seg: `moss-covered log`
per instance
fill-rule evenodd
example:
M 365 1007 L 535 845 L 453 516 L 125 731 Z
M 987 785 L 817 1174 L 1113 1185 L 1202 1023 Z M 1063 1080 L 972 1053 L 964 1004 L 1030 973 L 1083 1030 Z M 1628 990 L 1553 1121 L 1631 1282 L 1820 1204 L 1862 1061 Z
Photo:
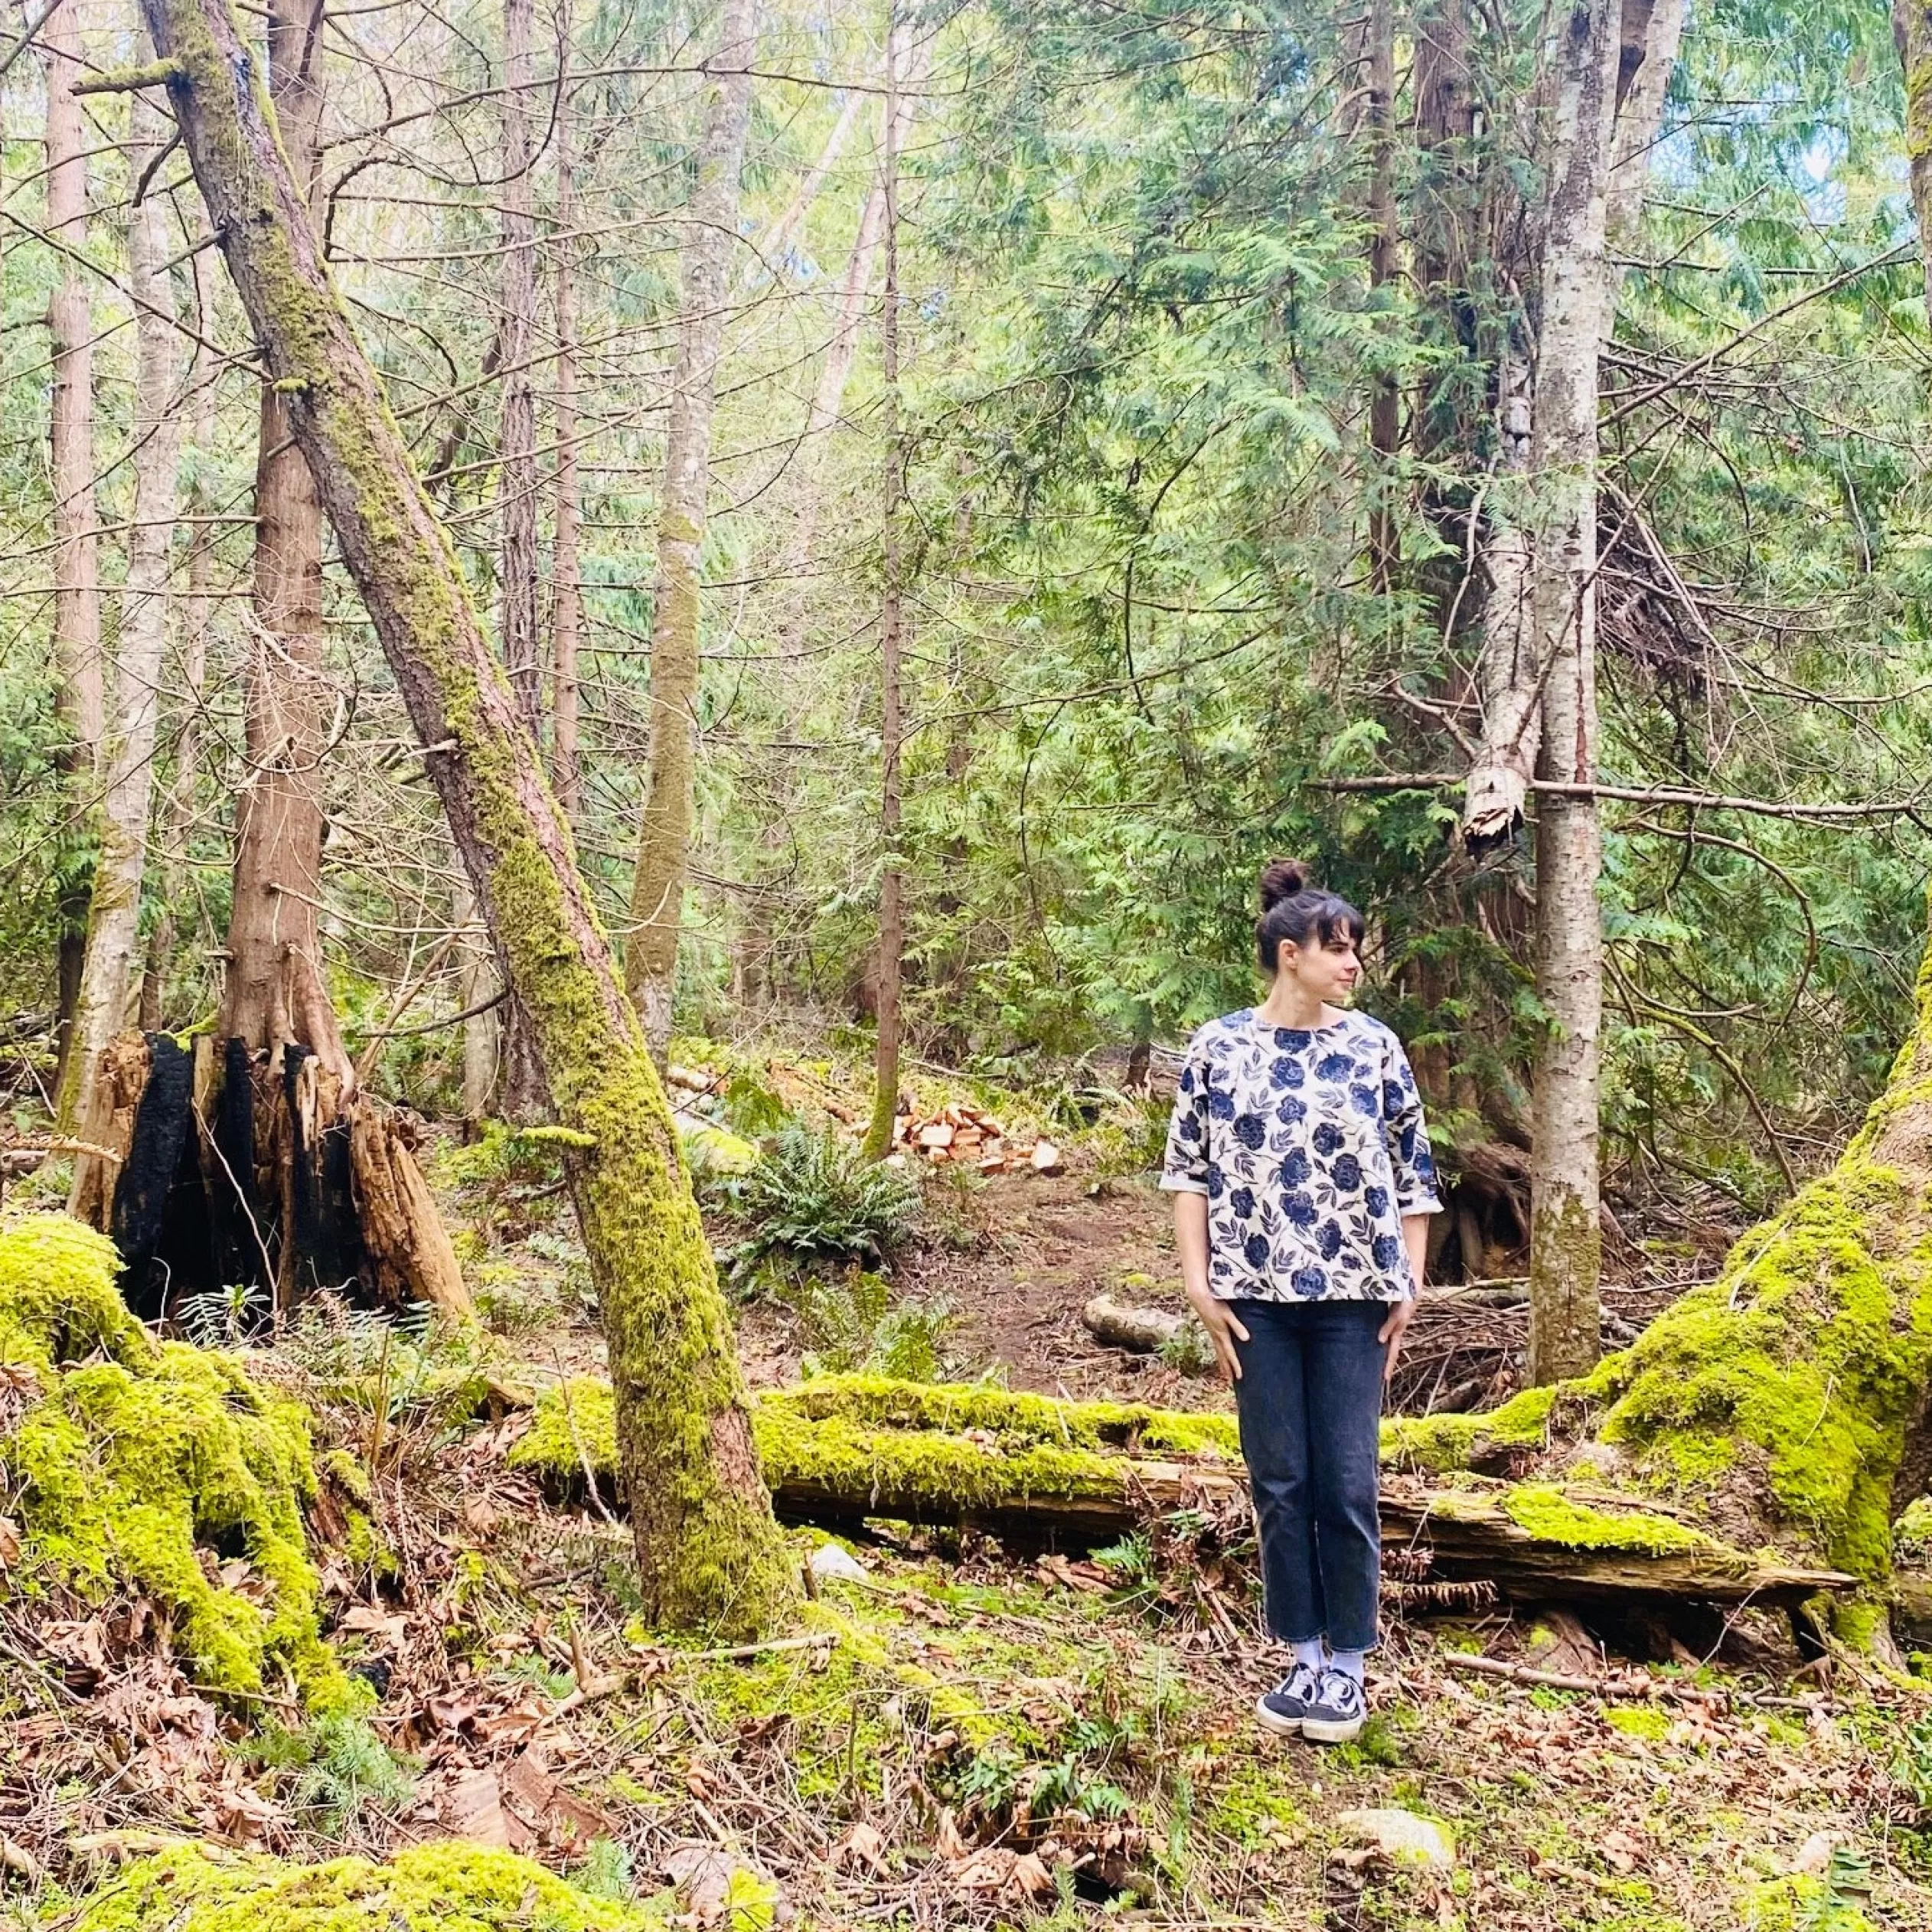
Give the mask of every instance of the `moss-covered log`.
M 1932 960 L 1920 973 L 1914 1023 L 1883 1093 L 1837 1164 L 1737 1245 L 1717 1280 L 1673 1304 L 1633 1345 L 1578 1379 L 1526 1392 L 1491 1414 L 1398 1424 L 1389 1444 L 1398 1457 L 1421 1470 L 1498 1470 L 1604 1483 L 1666 1500 L 1713 1534 L 1800 1567 L 1823 1564 L 1852 1575 L 1862 1586 L 1836 1612 L 1842 1636 L 1885 1649 L 1894 1519 L 1932 1484 Z
M 537 746 L 491 654 L 447 540 L 413 472 L 406 445 L 325 272 L 305 204 L 283 155 L 255 54 L 226 0 L 144 0 L 142 14 L 160 56 L 172 63 L 168 95 L 225 260 L 412 720 L 509 985 L 527 1016 L 557 1116 L 570 1138 L 570 1183 L 603 1314 L 618 1399 L 624 1484 L 631 1503 L 645 1613 L 659 1625 L 756 1627 L 787 1588 L 789 1573 L 756 1462 L 730 1327 L 661 1089 L 576 864 L 570 833 L 547 783 Z
M 909 1384 L 864 1377 L 829 1377 L 756 1398 L 753 1426 L 778 1513 L 789 1519 L 847 1527 L 869 1517 L 983 1527 L 1023 1548 L 1092 1549 L 1174 1512 L 1245 1507 L 1245 1481 L 1233 1418 L 1108 1402 L 1067 1402 L 992 1389 Z M 1438 1581 L 1480 1580 L 1525 1600 L 1790 1603 L 1849 1584 L 1843 1574 L 1763 1561 L 1669 1515 L 1610 1493 L 1467 1477 L 1444 1489 L 1395 1473 L 1383 1485 L 1381 1509 L 1386 1542 L 1406 1552 L 1405 1568 Z M 614 1466 L 614 1426 L 608 1385 L 583 1377 L 547 1392 L 510 1459 L 560 1493 L 581 1493 L 586 1476 L 607 1477 Z

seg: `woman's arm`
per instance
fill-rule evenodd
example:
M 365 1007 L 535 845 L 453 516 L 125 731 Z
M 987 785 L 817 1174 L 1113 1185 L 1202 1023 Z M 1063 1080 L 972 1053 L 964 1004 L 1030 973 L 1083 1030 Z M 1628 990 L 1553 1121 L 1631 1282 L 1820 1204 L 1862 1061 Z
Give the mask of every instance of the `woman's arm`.
M 1233 1343 L 1248 1340 L 1248 1332 L 1235 1317 L 1229 1304 L 1214 1297 L 1209 1285 L 1209 1199 L 1204 1193 L 1176 1192 L 1174 1195 L 1176 1235 L 1183 1286 L 1190 1303 L 1210 1337 L 1222 1373 L 1231 1384 L 1241 1378 L 1241 1366 Z
M 1425 1276 L 1430 1216 L 1427 1213 L 1414 1213 L 1402 1216 L 1402 1234 L 1416 1295 L 1390 1306 L 1389 1314 L 1377 1336 L 1385 1347 L 1384 1383 L 1392 1379 L 1398 1359 L 1405 1331 L 1415 1314 Z

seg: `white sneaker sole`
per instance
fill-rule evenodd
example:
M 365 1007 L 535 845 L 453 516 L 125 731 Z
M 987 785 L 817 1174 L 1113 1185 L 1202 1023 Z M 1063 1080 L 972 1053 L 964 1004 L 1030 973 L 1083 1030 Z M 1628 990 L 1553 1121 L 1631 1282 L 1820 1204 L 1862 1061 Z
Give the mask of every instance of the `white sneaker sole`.
M 1255 1716 L 1264 1728 L 1277 1735 L 1291 1737 L 1302 1735 L 1304 1729 L 1304 1720 L 1284 1716 L 1271 1709 L 1264 1699 L 1258 1701 L 1255 1708 Z
M 1336 1721 L 1325 1721 L 1305 1718 L 1298 1727 L 1304 1738 L 1311 1742 L 1333 1744 L 1353 1741 L 1364 1728 L 1364 1718 Z

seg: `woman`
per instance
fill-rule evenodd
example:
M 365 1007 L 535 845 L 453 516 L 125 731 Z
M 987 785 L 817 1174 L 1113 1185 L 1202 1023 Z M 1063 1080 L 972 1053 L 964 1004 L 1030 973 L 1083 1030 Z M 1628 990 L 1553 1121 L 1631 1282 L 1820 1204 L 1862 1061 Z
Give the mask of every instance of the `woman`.
M 1388 1027 L 1346 1007 L 1359 974 L 1363 915 L 1338 896 L 1312 888 L 1302 865 L 1278 860 L 1262 872 L 1258 954 L 1273 983 L 1264 1004 L 1209 1023 L 1191 1040 L 1175 1104 L 1160 1186 L 1174 1193 L 1178 1248 L 1186 1291 L 1234 1389 L 1258 1527 L 1268 1627 L 1294 1653 L 1294 1669 L 1256 1708 L 1268 1728 L 1327 1744 L 1353 1739 L 1365 1718 L 1364 1661 L 1376 1640 L 1379 1564 L 1377 1451 L 1382 1387 L 1392 1371 L 1423 1273 L 1428 1216 L 1440 1211 L 1418 1093 L 1403 1049 Z

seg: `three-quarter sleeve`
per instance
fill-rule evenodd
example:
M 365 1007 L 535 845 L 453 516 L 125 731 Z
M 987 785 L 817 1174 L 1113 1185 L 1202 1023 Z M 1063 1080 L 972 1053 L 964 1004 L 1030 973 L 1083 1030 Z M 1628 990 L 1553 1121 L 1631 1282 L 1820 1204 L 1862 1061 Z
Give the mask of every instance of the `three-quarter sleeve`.
M 1166 1191 L 1209 1193 L 1210 1157 L 1209 1150 L 1209 1062 L 1198 1035 L 1190 1045 L 1178 1080 L 1159 1186 Z
M 1391 1034 L 1387 1036 L 1387 1056 L 1383 1079 L 1383 1128 L 1395 1181 L 1397 1211 L 1402 1216 L 1439 1212 L 1442 1209 L 1419 1092 L 1411 1068 L 1400 1043 Z

